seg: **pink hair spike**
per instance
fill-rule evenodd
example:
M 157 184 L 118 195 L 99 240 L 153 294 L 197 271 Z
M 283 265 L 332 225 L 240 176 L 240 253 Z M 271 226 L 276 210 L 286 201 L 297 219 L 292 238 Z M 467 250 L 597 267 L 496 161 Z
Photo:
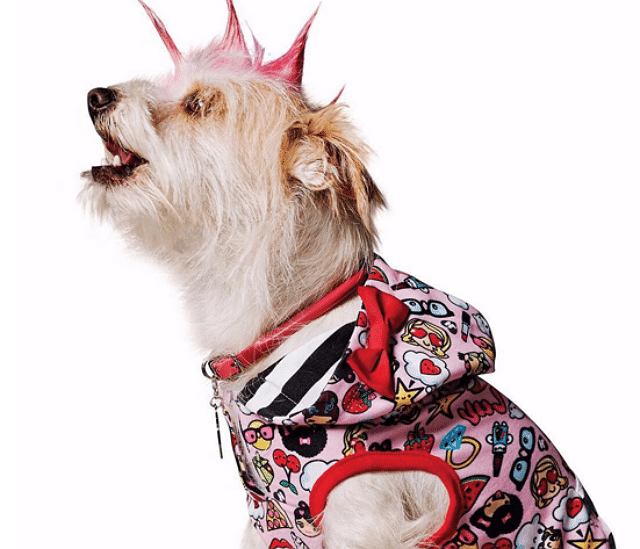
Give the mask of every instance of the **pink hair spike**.
M 224 51 L 235 51 L 243 54 L 249 56 L 249 52 L 243 35 L 235 8 L 232 0 L 226 0 L 229 13 L 226 30 L 222 40 L 215 48 Z
M 346 86 L 346 84 L 345 84 L 338 93 L 336 97 L 331 101 L 330 105 L 332 105 L 336 104 L 339 99 L 344 91 Z
M 315 19 L 319 9 L 319 6 L 307 22 L 295 40 L 289 51 L 279 58 L 260 67 L 259 71 L 264 75 L 285 81 L 297 90 L 301 88 L 304 57 L 304 53 L 310 27 Z
M 177 47 L 175 43 L 169 34 L 164 24 L 151 8 L 146 5 L 142 0 L 138 0 L 150 18 L 153 23 L 165 46 L 170 54 L 175 66 L 178 67 L 183 60 L 183 56 Z
M 258 68 L 262 66 L 263 61 L 265 53 L 265 49 L 260 43 L 251 29 L 250 29 L 252 36 L 254 45 L 253 66 Z

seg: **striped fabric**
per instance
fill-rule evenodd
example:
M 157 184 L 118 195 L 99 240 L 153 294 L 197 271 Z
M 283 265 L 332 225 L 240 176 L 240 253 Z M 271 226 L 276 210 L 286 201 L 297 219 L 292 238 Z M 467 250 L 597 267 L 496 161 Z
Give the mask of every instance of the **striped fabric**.
M 316 402 L 341 362 L 346 358 L 345 352 L 355 325 L 352 321 L 333 331 L 328 331 L 312 339 L 302 346 L 279 360 L 247 383 L 238 396 L 238 401 L 250 411 L 270 420 L 288 418 L 308 408 Z

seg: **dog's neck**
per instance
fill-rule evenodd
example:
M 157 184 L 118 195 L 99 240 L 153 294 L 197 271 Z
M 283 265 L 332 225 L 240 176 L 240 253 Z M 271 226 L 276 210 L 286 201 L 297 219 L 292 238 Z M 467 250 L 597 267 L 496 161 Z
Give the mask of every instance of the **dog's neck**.
M 355 238 L 351 239 L 342 234 L 338 236 L 327 231 L 326 238 L 318 239 L 317 244 L 304 250 L 297 249 L 285 250 L 283 244 L 277 247 L 275 242 L 268 242 L 264 233 L 255 245 L 255 235 L 234 239 L 238 244 L 234 254 L 233 244 L 226 250 L 212 249 L 206 254 L 201 250 L 196 254 L 172 256 L 171 267 L 181 286 L 197 343 L 204 352 L 216 354 L 236 353 L 270 330 L 325 294 L 372 260 L 372 252 Z M 273 235 L 275 241 L 279 236 Z

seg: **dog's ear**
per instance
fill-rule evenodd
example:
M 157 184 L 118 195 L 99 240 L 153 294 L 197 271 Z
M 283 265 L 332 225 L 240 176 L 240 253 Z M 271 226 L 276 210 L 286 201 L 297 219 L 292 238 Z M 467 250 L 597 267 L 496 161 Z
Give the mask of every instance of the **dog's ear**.
M 289 128 L 283 140 L 282 153 L 282 162 L 286 184 L 291 191 L 303 189 L 311 193 L 316 201 L 329 202 L 330 207 L 339 215 L 347 215 L 352 222 L 354 216 L 368 231 L 372 232 L 372 216 L 376 209 L 384 205 L 383 196 L 364 165 L 369 151 L 359 138 L 353 125 L 348 119 L 339 105 L 330 105 L 319 110 L 307 112 L 298 118 Z

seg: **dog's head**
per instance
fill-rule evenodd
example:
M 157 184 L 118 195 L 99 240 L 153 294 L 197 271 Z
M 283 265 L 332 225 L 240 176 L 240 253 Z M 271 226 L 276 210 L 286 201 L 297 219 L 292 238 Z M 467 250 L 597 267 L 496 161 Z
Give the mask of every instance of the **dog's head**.
M 302 67 L 308 32 L 315 15 L 306 24 L 289 51 L 275 61 L 264 62 L 262 46 L 254 39 L 253 52 L 247 47 L 232 1 L 228 0 L 229 16 L 223 39 L 215 39 L 206 47 L 186 55 L 180 52 L 157 16 L 143 3 L 171 55 L 175 68 L 170 76 L 152 81 L 138 79 L 105 88 L 95 88 L 88 93 L 88 111 L 106 150 L 106 161 L 85 173 L 84 200 L 97 212 L 149 249 L 164 255 L 213 243 L 229 243 L 259 235 L 263 245 L 267 236 L 279 234 L 280 242 L 296 241 L 297 248 L 313 248 L 317 238 L 327 238 L 326 229 L 330 226 L 352 235 L 360 248 L 370 248 L 374 238 L 372 214 L 383 201 L 365 166 L 367 151 L 340 105 L 333 103 L 322 108 L 309 105 L 301 91 Z

